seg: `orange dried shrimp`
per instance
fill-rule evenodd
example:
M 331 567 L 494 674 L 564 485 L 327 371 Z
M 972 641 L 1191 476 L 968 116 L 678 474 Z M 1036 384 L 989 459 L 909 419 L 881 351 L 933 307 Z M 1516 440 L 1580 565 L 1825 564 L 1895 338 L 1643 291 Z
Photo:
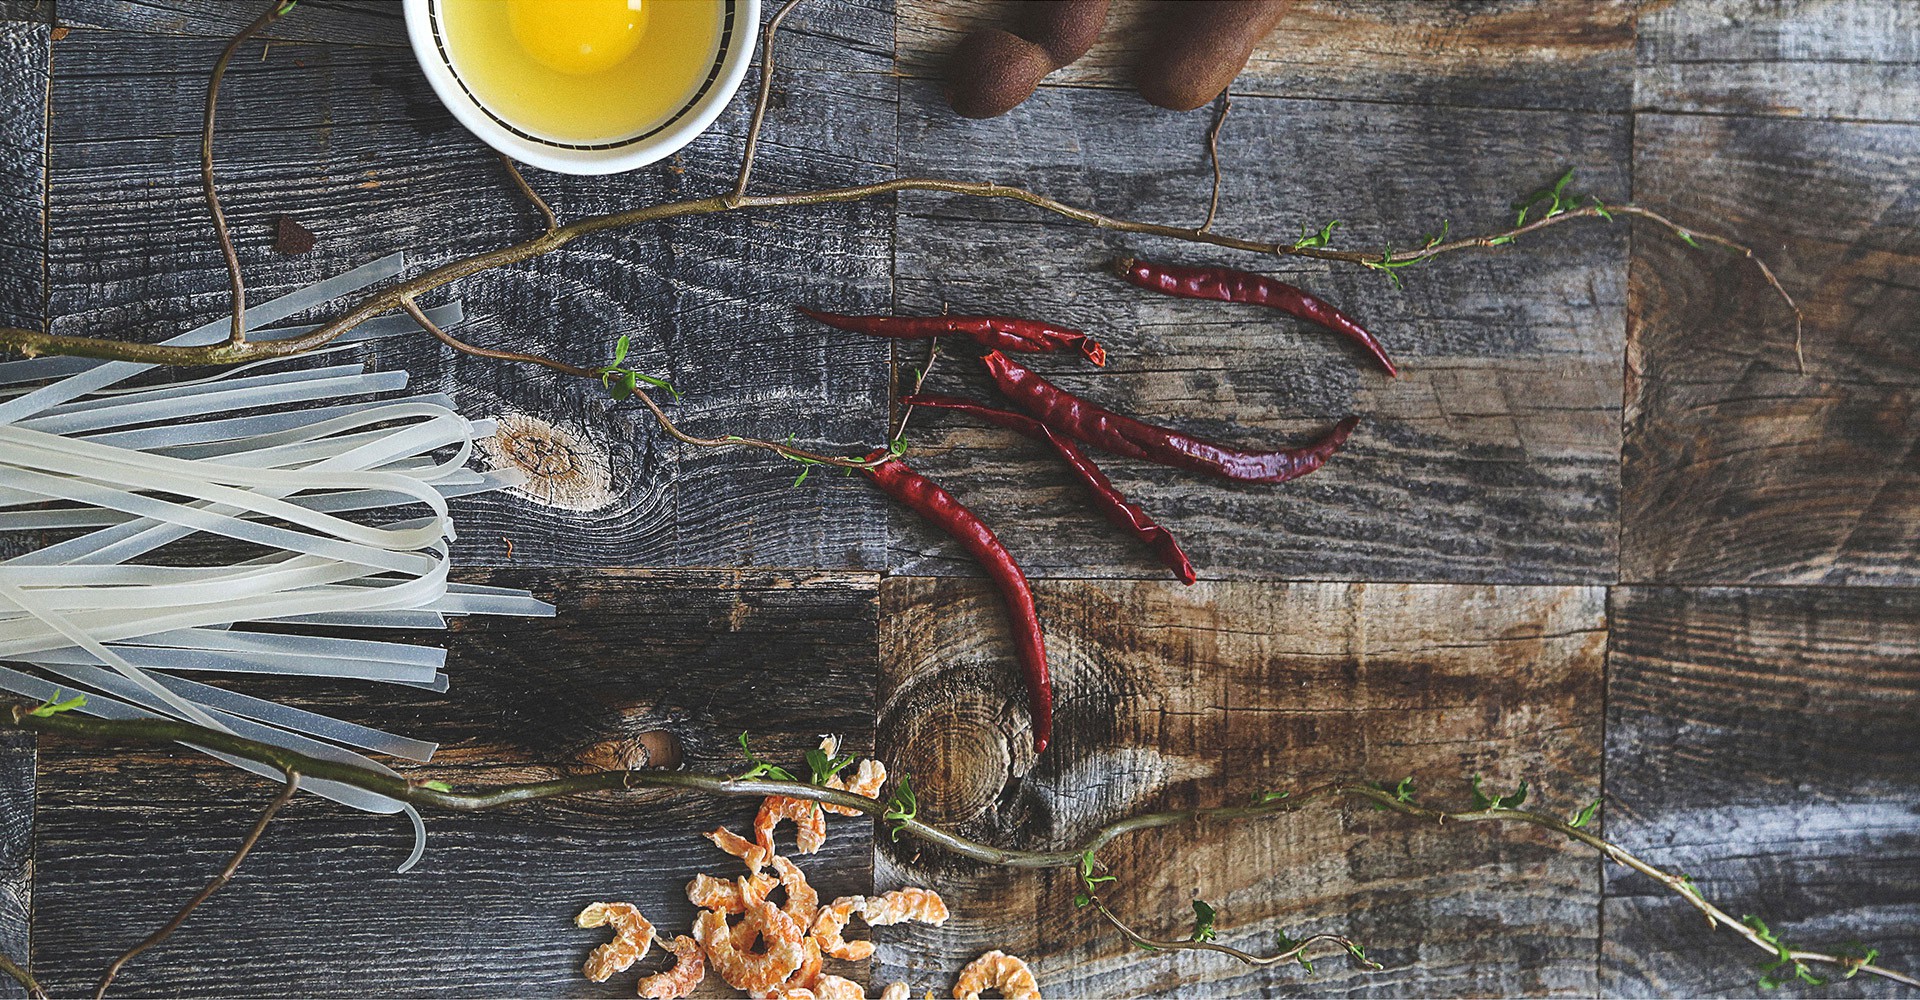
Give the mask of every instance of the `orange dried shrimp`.
M 802 941 L 803 956 L 801 965 L 781 983 L 765 994 L 753 994 L 758 998 L 779 998 L 801 993 L 810 993 L 820 978 L 824 967 L 824 958 L 818 945 L 810 937 Z M 736 945 L 740 944 L 739 936 L 736 930 Z
M 911 990 L 907 983 L 899 980 L 885 987 L 877 1000 L 910 1000 Z
M 957 1000 L 978 1000 L 983 991 L 993 989 L 1009 1000 L 1041 1000 L 1035 977 L 1025 962 L 995 949 L 981 956 L 962 970 L 953 988 L 953 997 Z
M 689 901 L 698 908 L 720 910 L 733 914 L 743 913 L 753 904 L 763 900 L 778 883 L 773 875 L 762 873 L 730 881 L 699 873 L 687 884 L 686 893 Z
M 727 983 L 737 989 L 757 992 L 770 990 L 798 969 L 805 957 L 799 927 L 774 905 L 764 901 L 748 909 L 737 928 L 729 928 L 725 913 L 704 909 L 696 921 L 694 936 L 705 949 L 710 967 Z M 765 945 L 765 951 L 755 952 L 747 947 L 756 935 Z
M 827 955 L 844 961 L 860 961 L 873 956 L 874 944 L 867 940 L 845 941 L 842 936 L 845 927 L 853 913 L 861 910 L 865 902 L 864 897 L 840 897 L 822 908 L 811 930 L 811 937 Z
M 628 969 L 646 953 L 654 935 L 654 927 L 633 905 L 622 902 L 595 902 L 584 908 L 576 918 L 576 925 L 582 928 L 611 926 L 616 934 L 614 940 L 595 948 L 582 965 L 583 974 L 595 982 L 605 982 L 615 973 Z
M 812 990 L 816 1000 L 866 1000 L 864 988 L 859 984 L 845 978 L 833 975 L 821 976 Z
M 669 969 L 642 978 L 638 985 L 638 996 L 652 1000 L 679 1000 L 690 995 L 703 980 L 705 973 L 705 959 L 699 944 L 691 937 L 680 935 L 664 945 L 675 957 L 675 964 Z
M 819 901 L 818 893 L 809 884 L 803 872 L 788 859 L 783 856 L 774 855 L 772 864 L 779 877 L 779 884 L 785 889 L 786 899 L 782 909 L 803 931 L 813 924 Z
M 767 859 L 773 853 L 770 846 L 764 848 L 757 844 L 733 833 L 725 827 L 719 827 L 703 836 L 724 852 L 740 858 L 753 874 L 759 874 Z M 771 844 L 771 836 L 766 839 Z
M 863 759 L 859 763 L 855 777 L 847 783 L 838 775 L 830 776 L 825 783 L 825 787 L 847 791 L 869 797 L 876 797 L 886 781 L 887 773 L 884 763 L 871 759 Z M 860 809 L 828 803 L 821 803 L 820 808 L 829 812 L 847 816 L 863 815 Z
M 799 854 L 814 854 L 824 845 L 826 837 L 825 815 L 812 801 L 783 796 L 769 796 L 764 801 L 754 823 L 754 829 L 758 845 L 769 859 L 775 854 L 774 841 L 775 829 L 782 818 L 793 821 L 796 826 L 796 849 Z
M 948 907 L 935 891 L 926 888 L 908 887 L 888 892 L 876 897 L 866 897 L 862 911 L 865 921 L 871 926 L 881 926 L 913 921 L 935 925 L 943 924 L 949 915 Z

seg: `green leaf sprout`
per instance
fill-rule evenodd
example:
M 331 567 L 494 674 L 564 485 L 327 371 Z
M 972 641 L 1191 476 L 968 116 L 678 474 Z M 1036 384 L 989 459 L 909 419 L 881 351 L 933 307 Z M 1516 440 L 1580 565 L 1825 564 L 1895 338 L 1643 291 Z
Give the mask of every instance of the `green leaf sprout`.
M 1526 800 L 1529 790 L 1526 782 L 1522 780 L 1517 791 L 1504 795 L 1499 794 L 1487 795 L 1481 787 L 1482 777 L 1476 773 L 1470 780 L 1472 799 L 1471 810 L 1478 811 L 1497 809 L 1516 809 Z
M 765 776 L 784 781 L 795 781 L 793 774 L 785 769 L 765 761 L 754 754 L 750 748 L 748 732 L 742 731 L 737 741 L 744 756 L 750 765 L 749 769 L 733 777 L 733 780 L 745 780 L 761 776 Z
M 624 400 L 633 396 L 641 383 L 665 390 L 675 400 L 682 398 L 680 392 L 665 379 L 636 371 L 622 366 L 631 347 L 630 336 L 623 334 L 616 341 L 612 362 L 597 370 L 604 387 L 615 400 Z
M 1216 937 L 1215 923 L 1217 915 L 1215 909 L 1203 900 L 1196 899 L 1191 902 L 1195 913 L 1195 927 L 1188 940 L 1196 942 L 1211 941 Z
M 888 801 L 882 819 L 896 824 L 891 832 L 891 840 L 897 842 L 906 823 L 916 819 L 918 808 L 917 799 L 911 787 L 909 774 L 903 774 Z
M 1302 235 L 1293 245 L 1293 249 L 1316 249 L 1330 246 L 1334 230 L 1343 223 L 1336 219 L 1329 222 L 1317 232 L 1313 231 L 1309 225 L 1302 225 Z
M 83 707 L 87 702 L 86 696 L 78 694 L 72 697 L 61 700 L 61 692 L 57 689 L 51 699 L 29 710 L 27 714 L 31 716 L 45 718 L 64 712 Z

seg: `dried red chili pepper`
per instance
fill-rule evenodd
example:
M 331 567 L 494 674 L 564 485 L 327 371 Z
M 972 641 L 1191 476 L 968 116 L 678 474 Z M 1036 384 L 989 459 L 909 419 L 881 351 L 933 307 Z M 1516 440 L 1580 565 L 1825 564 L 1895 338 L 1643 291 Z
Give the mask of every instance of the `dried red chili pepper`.
M 1223 267 L 1198 267 L 1153 263 L 1126 258 L 1115 261 L 1116 273 L 1134 285 L 1173 296 L 1259 304 L 1272 307 L 1343 335 L 1360 344 L 1395 378 L 1398 370 L 1377 338 L 1334 306 L 1304 290 L 1266 276 Z
M 1111 523 L 1129 532 L 1148 546 L 1165 566 L 1173 570 L 1183 583 L 1192 585 L 1197 579 L 1189 560 L 1170 531 L 1157 523 L 1140 507 L 1127 501 L 1096 464 L 1069 439 L 1027 415 L 992 407 L 959 397 L 937 394 L 923 393 L 901 397 L 900 404 L 942 409 L 969 414 L 1051 445 L 1056 452 L 1081 479 L 1095 498 L 1096 504 Z
M 1103 346 L 1081 331 L 1055 326 L 1041 321 L 993 316 L 944 316 L 910 317 L 835 314 L 796 306 L 803 314 L 834 327 L 873 336 L 908 339 L 925 339 L 947 335 L 967 336 L 986 349 L 1042 354 L 1074 348 L 1095 365 L 1104 365 L 1106 356 Z
M 934 482 L 916 472 L 896 457 L 863 469 L 883 492 L 955 538 L 994 580 L 1009 614 L 1016 655 L 1021 665 L 1028 690 L 1036 753 L 1043 751 L 1049 742 L 1052 719 L 1052 691 L 1043 637 L 1029 584 L 1011 555 L 981 519 Z M 884 448 L 867 455 L 867 462 L 882 458 L 889 454 Z
M 1343 445 L 1358 421 L 1358 416 L 1348 416 L 1317 441 L 1303 448 L 1259 452 L 1236 449 L 1115 413 L 1061 389 L 996 352 L 990 352 L 982 359 L 1001 391 L 1019 407 L 1049 427 L 1078 440 L 1115 453 L 1242 481 L 1272 483 L 1284 482 L 1316 470 Z

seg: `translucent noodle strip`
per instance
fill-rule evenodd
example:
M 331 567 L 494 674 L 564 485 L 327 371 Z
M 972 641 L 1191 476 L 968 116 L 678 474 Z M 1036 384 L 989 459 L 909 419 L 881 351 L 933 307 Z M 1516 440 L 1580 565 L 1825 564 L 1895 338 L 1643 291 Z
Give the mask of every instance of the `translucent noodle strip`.
M 231 629 L 194 628 L 144 635 L 125 640 L 128 644 L 280 653 L 318 659 L 341 659 L 421 665 L 437 669 L 445 665 L 446 651 L 436 647 L 362 639 L 285 633 L 270 633 Z
M 347 404 L 169 425 L 162 427 L 106 432 L 86 436 L 90 442 L 140 450 L 175 447 L 241 439 L 257 435 L 272 434 L 329 419 L 335 416 L 391 404 L 375 402 L 360 402 Z M 455 408 L 453 398 L 442 393 L 409 398 L 408 403 L 428 405 L 451 411 Z
M 255 322 L 271 323 L 398 275 L 405 268 L 404 254 L 396 253 L 281 297 L 252 305 L 247 312 Z M 113 361 L 97 363 L 55 383 L 0 404 L 0 424 L 20 420 L 59 404 L 115 384 L 156 366 L 142 363 Z M 229 336 L 231 318 L 222 318 L 164 342 L 173 346 L 197 346 L 219 342 Z
M 146 399 L 136 402 L 109 400 L 109 405 L 71 414 L 51 414 L 20 420 L 17 426 L 54 434 L 69 434 L 177 419 L 242 408 L 289 405 L 293 403 L 384 392 L 404 388 L 409 378 L 405 371 L 397 371 L 229 388 L 221 384 L 205 387 L 208 391 Z
M 162 647 L 116 644 L 107 647 L 127 662 L 144 670 L 188 671 L 282 675 L 397 682 L 430 681 L 437 671 L 435 666 L 303 656 L 259 651 L 243 652 L 198 648 Z M 19 657 L 29 662 L 100 665 L 93 655 L 69 647 L 35 652 Z

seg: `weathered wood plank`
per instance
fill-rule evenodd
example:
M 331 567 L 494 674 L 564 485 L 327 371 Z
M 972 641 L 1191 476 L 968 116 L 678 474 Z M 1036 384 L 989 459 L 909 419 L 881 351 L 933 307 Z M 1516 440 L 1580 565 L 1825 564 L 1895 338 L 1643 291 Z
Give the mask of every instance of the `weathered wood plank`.
M 55 14 L 59 23 L 76 28 L 103 28 L 163 35 L 210 37 L 229 37 L 264 12 L 267 4 L 231 0 L 59 0 Z M 300 0 L 297 16 L 288 16 L 263 30 L 262 37 L 278 40 L 406 47 L 408 42 L 400 4 L 373 0 Z
M 0 952 L 25 968 L 31 961 L 32 860 L 35 813 L 36 750 L 34 740 L 25 734 L 11 733 L 0 737 Z M 12 998 L 28 996 L 12 979 L 0 978 L 0 997 Z
M 1920 963 L 1920 779 L 1920 645 L 1911 626 L 1920 618 L 1920 591 L 1862 589 L 1696 589 L 1635 587 L 1615 591 L 1608 696 L 1606 792 L 1609 836 L 1654 862 L 1691 875 L 1705 892 L 1734 914 L 1755 913 L 1801 947 L 1834 950 L 1858 940 L 1880 948 L 1884 965 L 1908 971 Z M 1689 907 L 1624 868 L 1607 868 L 1602 986 L 1609 994 L 1639 996 L 1740 996 L 1754 993 L 1756 953 L 1724 932 L 1712 933 Z M 1830 996 L 1894 996 L 1899 990 L 1861 978 L 1820 990 Z
M 1464 3 L 1377 0 L 1301 0 L 1257 49 L 1232 87 L 1232 94 L 1424 104 L 1625 111 L 1631 99 L 1635 4 L 1633 0 Z M 902 0 L 897 26 L 901 71 L 916 78 L 944 79 L 947 59 L 961 37 L 976 27 L 1005 25 L 1013 5 L 987 0 Z M 1178 5 L 1115 0 L 1101 39 L 1083 59 L 1049 76 L 1046 85 L 1133 90 L 1134 68 L 1164 19 L 1178 16 Z
M 1202 575 L 1353 579 L 1608 582 L 1615 576 L 1619 370 L 1624 333 L 1625 227 L 1566 228 L 1496 253 L 1456 255 L 1407 273 L 1404 291 L 1364 269 L 1258 258 L 1103 232 L 1020 207 L 933 196 L 902 197 L 896 244 L 896 304 L 903 313 L 998 312 L 1046 318 L 1095 331 L 1110 347 L 1107 369 L 1045 355 L 1032 363 L 1063 386 L 1124 412 L 1233 442 L 1297 443 L 1351 412 L 1367 415 L 1346 450 L 1315 475 L 1279 487 L 1227 484 L 1132 461 L 1111 461 L 1116 484 L 1181 536 Z M 1450 219 L 1455 234 L 1511 225 L 1510 200 L 1575 165 L 1583 186 L 1612 199 L 1624 194 L 1627 133 L 1623 120 L 1605 116 L 1378 106 L 1249 98 L 1239 100 L 1219 140 L 1225 173 L 1219 230 L 1280 238 L 1339 217 L 1340 246 L 1409 245 Z M 910 83 L 903 94 L 902 170 L 1002 180 L 1139 220 L 1198 222 L 1211 184 L 1204 117 L 1158 113 L 1110 91 L 1048 88 L 1007 118 L 965 123 L 938 112 L 930 85 Z M 978 505 L 1037 576 L 1158 576 L 1152 564 L 1095 518 L 1049 456 L 946 416 L 919 419 L 913 459 Z M 1381 336 L 1407 373 L 1391 382 L 1341 339 L 1263 308 L 1174 299 L 1138 290 L 1105 273 L 1108 260 L 1133 255 L 1265 269 L 1336 301 Z M 956 550 L 903 513 L 895 515 L 893 569 L 907 573 L 969 572 Z M 939 391 L 989 392 L 961 347 L 928 383 Z
M 1643 228 L 1635 238 L 1631 288 L 1634 316 L 1623 467 L 1622 574 L 1627 580 L 1678 583 L 1910 584 L 1920 580 L 1920 413 L 1914 402 L 1920 371 L 1920 207 L 1908 175 L 1920 143 L 1920 127 L 1642 114 L 1636 129 L 1636 199 L 1758 248 L 1805 311 L 1805 374 L 1797 370 L 1792 317 L 1750 264 L 1725 254 L 1695 251 Z
M 827 449 L 855 450 L 882 437 L 887 355 L 882 347 L 800 328 L 786 303 L 831 295 L 879 303 L 887 292 L 892 222 L 886 205 L 860 204 L 769 214 L 686 219 L 583 240 L 540 262 L 478 276 L 460 284 L 476 341 L 600 361 L 621 332 L 634 335 L 633 363 L 671 377 L 689 396 L 675 412 L 695 432 L 762 434 Z M 439 107 L 406 51 L 278 42 L 265 63 L 243 60 L 223 105 L 220 178 L 255 295 L 262 298 L 403 246 L 424 266 L 526 237 L 535 224 L 491 157 Z M 527 496 L 478 500 L 461 558 L 498 561 L 502 536 L 515 539 L 517 563 L 879 566 L 884 556 L 878 499 L 860 491 L 789 491 L 786 463 L 756 455 L 694 455 L 626 412 L 611 413 L 603 391 L 490 361 L 461 358 L 425 338 L 371 349 L 379 364 L 411 370 L 416 386 L 454 391 L 474 414 L 532 414 L 580 440 L 603 475 L 587 511 L 527 503 Z M 52 280 L 56 329 L 154 337 L 224 311 L 225 283 L 198 197 L 197 105 L 218 40 L 75 29 L 64 42 L 55 91 Z M 832 186 L 888 173 L 897 84 L 879 73 L 819 71 L 775 102 L 756 175 L 766 187 Z M 532 178 L 565 217 L 716 191 L 730 183 L 747 112 L 744 98 L 677 162 L 612 179 Z M 315 253 L 290 259 L 269 250 L 273 216 L 292 213 L 320 236 Z M 826 8 L 808 18 L 817 59 L 836 15 Z M 863 31 L 881 14 L 861 7 L 847 16 Z M 737 520 L 758 525 L 751 539 L 735 535 Z
M 1904 0 L 1853 0 L 1837 3 L 1814 0 L 1693 0 L 1651 6 L 1638 24 L 1634 107 L 1645 110 L 1909 122 L 1920 121 L 1920 10 Z
M 999 844 L 1061 847 L 1130 812 L 1237 801 L 1259 790 L 1298 788 L 1340 778 L 1414 776 L 1426 796 L 1463 799 L 1466 775 L 1483 773 L 1498 786 L 1529 778 L 1547 802 L 1575 807 L 1597 795 L 1605 595 L 1598 589 L 1346 584 L 1043 582 L 1038 591 L 1055 664 L 1059 711 L 1055 745 L 1036 762 L 995 596 L 980 583 L 893 577 L 882 583 L 881 748 L 891 768 L 913 772 L 925 813 Z M 1357 808 L 1199 831 L 1175 828 L 1118 844 L 1112 903 L 1149 933 L 1185 935 L 1194 893 L 1220 907 L 1223 942 L 1265 950 L 1278 930 L 1351 932 L 1389 971 L 1370 977 L 1329 958 L 1310 979 L 1296 969 L 1254 970 L 1211 957 L 1142 955 L 1072 904 L 1073 878 L 986 870 L 880 840 L 877 887 L 906 883 L 938 886 L 956 913 L 944 927 L 882 928 L 876 983 L 902 979 L 943 994 L 960 965 L 993 946 L 1030 958 L 1047 996 L 1593 993 L 1598 867 L 1592 859 L 1528 832 L 1419 828 Z
M 238 876 L 163 948 L 145 955 L 122 976 L 116 995 L 633 995 L 633 972 L 596 987 L 579 978 L 578 963 L 600 936 L 573 928 L 572 914 L 592 899 L 630 899 L 671 934 L 691 923 L 683 885 L 697 871 L 727 874 L 736 864 L 697 836 L 716 825 L 748 826 L 758 803 L 663 795 L 639 808 L 600 798 L 559 801 L 497 813 L 429 816 L 429 853 L 414 874 L 391 873 L 407 848 L 404 822 L 366 817 L 311 798 L 298 799 Z M 759 752 L 795 760 L 825 732 L 843 733 L 851 750 L 872 746 L 876 584 L 873 575 L 514 571 L 478 576 L 480 582 L 530 587 L 562 608 L 557 620 L 470 620 L 448 637 L 450 694 L 350 689 L 340 684 L 281 685 L 272 691 L 298 703 L 445 743 L 435 762 L 412 773 L 453 783 L 541 778 L 639 760 L 641 734 L 667 732 L 689 768 L 726 771 L 738 765 L 737 733 L 751 730 Z M 85 990 L 112 956 L 165 920 L 219 865 L 271 789 L 267 783 L 188 753 L 115 752 L 51 743 L 42 751 L 35 942 L 49 988 L 61 996 Z M 800 862 L 823 894 L 865 893 L 870 885 L 871 824 L 833 821 L 828 848 Z
M 46 116 L 50 38 L 47 24 L 9 21 L 0 24 L 0 323 L 39 329 L 46 322 L 44 213 Z M 33 741 L 15 736 L 0 738 L 0 952 L 24 966 L 31 961 L 29 928 L 34 820 L 35 751 Z M 12 980 L 0 976 L 0 998 L 27 995 Z M 0 542 L 0 559 L 13 555 L 20 542 L 10 539 Z

